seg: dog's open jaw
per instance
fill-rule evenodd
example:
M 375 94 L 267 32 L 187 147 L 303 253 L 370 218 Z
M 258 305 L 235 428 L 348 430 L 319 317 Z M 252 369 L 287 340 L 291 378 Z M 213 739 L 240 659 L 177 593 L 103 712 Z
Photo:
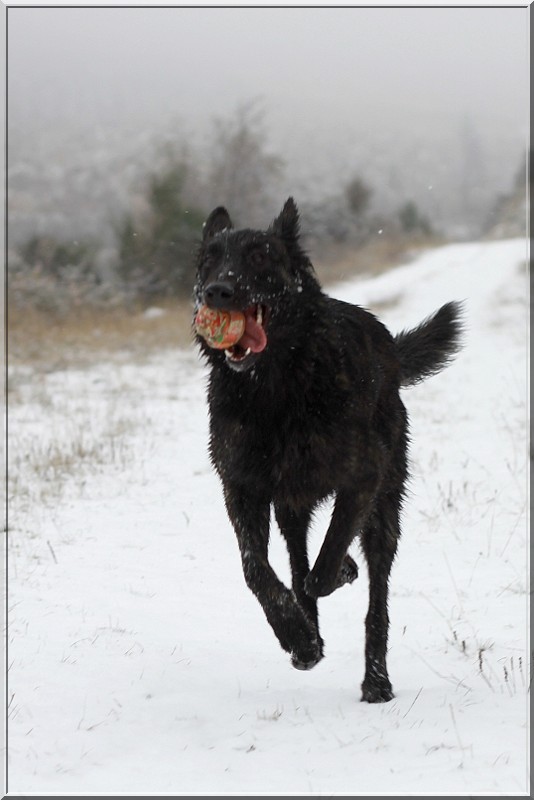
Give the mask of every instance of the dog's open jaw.
M 245 369 L 252 360 L 254 356 L 262 352 L 267 345 L 267 336 L 265 330 L 265 326 L 268 316 L 268 309 L 264 306 L 260 304 L 256 304 L 249 307 L 243 311 L 245 318 L 245 329 L 242 336 L 236 344 L 224 351 L 228 363 L 232 368 L 240 370 Z

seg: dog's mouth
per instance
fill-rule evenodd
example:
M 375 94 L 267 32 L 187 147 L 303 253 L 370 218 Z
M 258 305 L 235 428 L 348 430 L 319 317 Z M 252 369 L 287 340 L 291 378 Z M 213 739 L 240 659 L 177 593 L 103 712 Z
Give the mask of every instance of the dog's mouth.
M 243 311 L 245 319 L 245 328 L 238 342 L 224 350 L 225 356 L 230 366 L 234 368 L 241 369 L 245 368 L 260 353 L 267 347 L 267 336 L 265 328 L 268 321 L 270 309 L 262 304 L 256 304 L 249 307 Z

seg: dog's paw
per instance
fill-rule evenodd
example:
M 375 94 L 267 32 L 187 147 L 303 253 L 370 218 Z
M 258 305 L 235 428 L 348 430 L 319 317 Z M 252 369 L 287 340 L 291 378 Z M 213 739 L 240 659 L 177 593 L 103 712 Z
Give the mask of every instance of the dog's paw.
M 358 577 L 358 567 L 355 561 L 347 554 L 345 556 L 337 577 L 336 585 L 336 589 L 342 586 L 353 583 Z
M 316 599 L 320 597 L 324 597 L 329 595 L 334 591 L 342 586 L 352 583 L 358 576 L 358 567 L 354 560 L 347 554 L 345 556 L 341 566 L 334 580 L 327 579 L 323 576 L 317 575 L 313 570 L 309 573 L 304 582 L 304 589 L 309 596 Z
M 308 661 L 304 661 L 293 655 L 291 659 L 291 663 L 293 667 L 299 670 L 303 671 L 307 671 L 313 668 L 323 657 L 322 653 L 316 657 Z
M 304 589 L 307 595 L 315 599 L 330 595 L 337 587 L 336 581 L 327 583 L 323 578 L 314 574 L 313 569 L 304 580 Z
M 323 643 L 316 640 L 307 647 L 301 649 L 298 653 L 294 651 L 292 654 L 291 659 L 292 666 L 297 669 L 305 671 L 311 669 L 318 664 L 323 657 Z
M 361 700 L 370 703 L 383 703 L 388 702 L 393 699 L 394 695 L 390 681 L 387 678 L 378 680 L 364 680 L 361 687 L 362 691 L 362 695 Z

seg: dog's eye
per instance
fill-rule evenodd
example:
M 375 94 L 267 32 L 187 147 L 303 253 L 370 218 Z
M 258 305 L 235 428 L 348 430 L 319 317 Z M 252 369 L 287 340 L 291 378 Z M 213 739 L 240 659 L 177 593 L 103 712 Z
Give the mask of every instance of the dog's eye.
M 255 250 L 250 253 L 249 259 L 251 264 L 258 267 L 263 265 L 265 261 L 265 254 L 260 250 Z
M 213 252 L 207 252 L 203 257 L 201 263 L 201 268 L 203 271 L 207 271 L 211 269 L 216 264 L 217 258 L 217 254 Z

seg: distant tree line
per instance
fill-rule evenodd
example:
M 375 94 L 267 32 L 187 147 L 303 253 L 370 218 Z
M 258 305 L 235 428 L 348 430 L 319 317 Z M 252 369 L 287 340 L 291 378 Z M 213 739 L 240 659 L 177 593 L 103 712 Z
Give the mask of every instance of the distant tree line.
M 95 240 L 62 241 L 50 236 L 32 236 L 12 254 L 8 261 L 10 299 L 17 303 L 37 303 L 49 311 L 70 303 L 108 303 L 146 302 L 166 296 L 190 297 L 194 278 L 194 255 L 205 217 L 216 204 L 227 205 L 237 225 L 264 226 L 281 202 L 284 166 L 282 159 L 269 151 L 266 141 L 263 113 L 254 102 L 240 107 L 231 118 L 214 120 L 209 163 L 200 162 L 186 150 L 168 146 L 133 201 L 131 209 L 114 223 L 115 247 L 104 258 L 102 249 Z M 405 198 L 393 216 L 384 217 L 373 205 L 373 189 L 360 170 L 355 169 L 337 194 L 314 203 L 300 202 L 304 233 L 311 247 L 320 242 L 338 242 L 356 248 L 380 234 L 410 237 L 431 237 L 435 226 L 413 199 Z

